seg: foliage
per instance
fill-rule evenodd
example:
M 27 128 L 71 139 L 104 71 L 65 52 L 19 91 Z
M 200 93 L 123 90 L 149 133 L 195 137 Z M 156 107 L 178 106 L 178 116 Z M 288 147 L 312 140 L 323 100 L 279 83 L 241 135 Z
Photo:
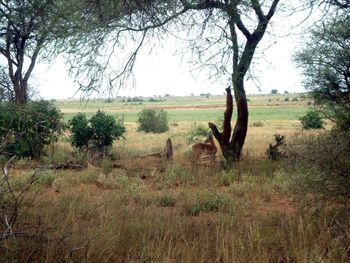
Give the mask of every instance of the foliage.
M 11 81 L 6 71 L 6 67 L 0 65 L 0 102 L 11 101 L 15 100 L 14 99 L 14 92 L 11 87 Z
M 276 89 L 272 89 L 271 92 L 271 94 L 277 94 L 278 92 L 278 90 Z
M 314 110 L 309 110 L 305 115 L 299 118 L 299 119 L 301 122 L 303 129 L 319 129 L 323 128 L 323 123 L 324 123 L 321 116 L 319 112 Z
M 143 109 L 142 111 L 138 113 L 138 119 L 137 121 L 139 125 L 138 130 L 141 131 L 148 132 L 161 133 L 166 131 L 169 129 L 168 120 L 168 113 L 162 109 Z
M 73 116 L 73 117 L 69 122 L 69 126 L 70 124 L 72 134 L 71 137 L 71 142 L 73 146 L 79 149 L 83 149 L 88 147 L 89 145 L 89 140 L 91 139 L 92 135 L 92 131 L 90 127 L 89 126 L 89 122 L 86 117 L 86 115 L 82 113 L 78 113 L 77 115 Z
M 8 70 L 6 72 L 11 82 L 11 91 L 15 98 L 16 103 L 21 104 L 28 102 L 28 82 L 34 68 L 39 55 L 47 59 L 51 56 L 53 52 L 42 53 L 43 49 L 48 47 L 48 43 L 53 40 L 62 36 L 63 28 L 69 24 L 63 23 L 63 19 L 66 18 L 73 5 L 66 1 L 38 0 L 27 1 L 17 0 L 0 1 L 0 56 L 6 61 Z M 64 8 L 67 4 L 71 8 Z
M 322 26 L 316 25 L 312 31 L 308 41 L 304 48 L 298 51 L 295 55 L 295 62 L 303 69 L 303 73 L 305 77 L 305 87 L 311 91 L 311 95 L 317 104 L 321 105 L 320 109 L 325 117 L 335 122 L 337 128 L 344 130 L 350 130 L 350 98 L 349 94 L 350 90 L 350 55 L 349 51 L 350 47 L 349 37 L 350 33 L 350 15 L 348 11 L 341 15 L 337 14 L 328 15 L 322 22 Z
M 273 136 L 275 137 L 275 143 L 273 146 L 270 142 L 269 146 L 266 151 L 266 154 L 270 160 L 275 161 L 282 159 L 285 155 L 280 149 L 281 146 L 285 145 L 285 136 L 277 134 Z
M 79 149 L 88 149 L 102 153 L 107 150 L 112 146 L 114 140 L 121 138 L 125 132 L 125 128 L 123 123 L 118 122 L 111 116 L 99 110 L 88 120 L 86 119 L 86 115 L 82 113 L 79 113 L 75 116 L 72 119 L 69 123 L 72 133 L 71 138 L 71 142 L 73 146 Z
M 195 142 L 200 141 L 201 137 L 205 137 L 208 136 L 209 130 L 207 127 L 201 124 L 197 124 L 196 121 L 191 127 L 191 129 L 187 135 L 186 138 L 187 143 L 190 144 L 194 143 Z
M 47 101 L 39 101 L 35 102 L 31 102 L 23 106 L 18 106 L 12 103 L 8 103 L 0 104 L 0 134 L 1 142 L 0 149 L 2 153 L 9 156 L 14 155 L 22 157 L 31 157 L 38 158 L 43 153 L 44 147 L 56 141 L 63 128 L 62 115 L 58 109 L 54 105 Z
M 295 178 L 292 185 L 295 192 L 299 194 L 304 198 L 306 194 L 311 193 L 314 201 L 323 203 L 342 202 L 349 207 L 350 195 L 349 189 L 350 187 L 350 134 L 347 132 L 332 132 L 316 137 L 310 137 L 302 140 L 290 148 L 292 156 L 295 156 L 299 169 L 303 166 L 303 170 L 299 171 L 299 176 Z

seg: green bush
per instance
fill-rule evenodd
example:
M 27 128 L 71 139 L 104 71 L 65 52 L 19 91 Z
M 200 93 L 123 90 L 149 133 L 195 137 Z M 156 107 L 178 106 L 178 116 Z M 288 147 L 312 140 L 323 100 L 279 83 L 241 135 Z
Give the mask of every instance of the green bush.
M 310 110 L 302 117 L 298 119 L 301 121 L 301 122 L 303 129 L 318 129 L 323 128 L 323 123 L 324 123 L 320 114 L 320 113 L 314 110 Z
M 87 149 L 98 152 L 102 153 L 108 150 L 112 145 L 114 140 L 121 138 L 125 132 L 125 128 L 123 124 L 115 120 L 112 116 L 108 115 L 103 112 L 99 110 L 95 115 L 90 118 L 90 120 L 87 120 L 85 114 L 80 113 L 74 116 L 69 122 L 70 127 L 72 132 L 71 138 L 71 142 L 73 146 L 79 149 Z
M 187 135 L 186 138 L 187 143 L 190 144 L 197 142 L 202 140 L 202 137 L 207 137 L 210 130 L 209 129 L 209 128 L 202 124 L 193 123 L 195 124 L 193 125 L 192 125 L 191 129 Z
M 148 132 L 161 133 L 166 131 L 169 130 L 168 121 L 168 116 L 167 112 L 162 109 L 143 109 L 142 111 L 138 113 L 138 119 L 137 121 L 139 125 L 138 130 L 141 131 Z
M 90 138 L 91 139 L 92 135 L 92 131 L 90 127 L 89 126 L 89 122 L 86 117 L 86 115 L 82 113 L 79 113 L 73 117 L 69 122 L 69 124 L 71 128 L 72 133 L 71 138 L 71 142 L 73 146 L 79 149 L 83 149 L 88 147 L 89 143 Z
M 17 105 L 10 103 L 0 104 L 0 142 L 1 140 L 0 149 L 1 153 L 8 156 L 15 155 L 22 157 L 30 157 L 37 158 L 41 156 L 45 146 L 57 141 L 58 136 L 64 127 L 62 120 L 62 114 L 53 104 L 47 101 L 38 101 L 34 102 L 30 102 L 25 105 Z

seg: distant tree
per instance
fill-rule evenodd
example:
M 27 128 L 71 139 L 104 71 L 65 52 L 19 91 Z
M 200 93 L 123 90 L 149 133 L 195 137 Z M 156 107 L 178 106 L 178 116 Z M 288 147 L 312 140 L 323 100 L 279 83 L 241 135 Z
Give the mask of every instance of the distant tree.
M 284 90 L 284 94 L 288 94 L 290 93 L 286 90 L 285 92 Z
M 139 131 L 150 132 L 158 133 L 162 133 L 168 130 L 169 130 L 168 119 L 168 114 L 165 110 L 161 109 L 143 109 L 142 111 L 138 113 L 138 119 L 137 121 L 139 126 L 138 129 Z
M 277 94 L 278 92 L 278 90 L 276 89 L 272 89 L 270 93 L 273 94 Z

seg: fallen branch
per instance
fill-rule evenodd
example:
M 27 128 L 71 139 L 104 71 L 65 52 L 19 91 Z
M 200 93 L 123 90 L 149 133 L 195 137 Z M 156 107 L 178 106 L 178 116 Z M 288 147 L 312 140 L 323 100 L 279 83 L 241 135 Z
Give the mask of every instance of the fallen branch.
M 48 238 L 44 236 L 36 234 L 32 234 L 23 232 L 17 232 L 19 231 L 14 232 L 10 231 L 5 231 L 7 232 L 0 233 L 0 242 L 6 240 L 10 238 L 21 238 L 29 240 L 32 240 L 39 243 L 48 243 L 53 242 L 58 240 L 51 240 Z
M 84 169 L 88 166 L 84 165 L 71 163 L 65 163 L 61 164 L 56 164 L 46 165 L 38 166 L 37 169 L 49 169 L 53 170 L 60 169 L 64 170 L 67 169 L 72 169 L 79 170 Z

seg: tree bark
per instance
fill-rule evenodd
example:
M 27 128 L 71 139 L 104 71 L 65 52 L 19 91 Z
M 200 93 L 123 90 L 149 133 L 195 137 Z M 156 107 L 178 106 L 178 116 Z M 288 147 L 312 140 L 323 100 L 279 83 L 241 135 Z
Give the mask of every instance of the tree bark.
M 232 128 L 231 127 L 231 122 L 233 110 L 233 98 L 231 92 L 231 88 L 229 87 L 225 89 L 227 93 L 226 98 L 226 109 L 224 113 L 224 126 L 223 131 L 224 132 L 220 133 L 217 127 L 214 123 L 208 123 L 209 127 L 212 131 L 214 136 L 217 140 L 219 142 L 220 148 L 225 159 L 230 163 L 237 161 L 240 159 L 247 132 L 248 124 L 248 106 L 245 94 L 240 94 L 237 92 L 235 92 L 235 98 L 237 106 L 237 120 L 231 137 Z

